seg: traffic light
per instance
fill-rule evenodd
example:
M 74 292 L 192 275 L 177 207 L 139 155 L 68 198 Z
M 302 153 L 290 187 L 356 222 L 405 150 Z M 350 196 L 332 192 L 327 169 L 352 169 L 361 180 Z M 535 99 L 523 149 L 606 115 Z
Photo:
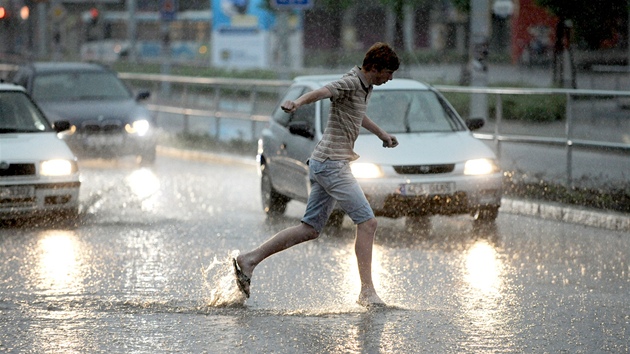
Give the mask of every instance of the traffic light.
M 8 12 L 6 7 L 2 6 L 0 6 L 0 20 L 3 20 L 7 18 L 8 16 Z
M 28 19 L 30 15 L 30 10 L 28 6 L 22 6 L 20 9 L 20 18 L 24 21 L 28 20 Z
M 99 16 L 99 10 L 96 8 L 91 8 L 89 11 L 90 18 L 90 22 L 93 26 L 94 25 L 98 22 Z

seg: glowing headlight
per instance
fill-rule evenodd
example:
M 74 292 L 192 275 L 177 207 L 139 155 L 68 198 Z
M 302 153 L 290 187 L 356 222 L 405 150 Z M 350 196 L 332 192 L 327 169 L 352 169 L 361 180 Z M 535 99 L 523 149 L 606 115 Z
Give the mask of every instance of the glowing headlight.
M 370 163 L 352 163 L 351 166 L 351 170 L 353 174 L 356 178 L 377 178 L 382 177 L 383 174 L 381 169 L 378 165 Z
M 57 133 L 57 136 L 61 139 L 63 139 L 64 136 L 70 136 L 76 133 L 77 128 L 76 125 L 72 125 L 71 124 L 70 129 Z
M 498 171 L 499 169 L 495 162 L 490 159 L 476 159 L 474 160 L 470 160 L 465 163 L 464 172 L 465 175 L 479 175 L 490 174 Z
M 40 174 L 46 176 L 56 176 L 71 175 L 75 170 L 73 162 L 68 160 L 54 159 L 56 160 L 52 160 L 42 161 L 40 169 Z
M 149 130 L 150 126 L 149 122 L 148 121 L 143 119 L 144 120 L 139 120 L 135 121 L 131 124 L 127 124 L 124 129 L 130 134 L 136 134 L 140 136 L 142 136 L 146 135 Z

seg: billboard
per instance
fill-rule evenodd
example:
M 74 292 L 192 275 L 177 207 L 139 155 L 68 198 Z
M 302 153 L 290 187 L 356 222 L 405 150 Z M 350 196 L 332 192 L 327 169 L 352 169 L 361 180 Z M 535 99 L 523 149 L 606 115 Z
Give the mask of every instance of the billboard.
M 266 0 L 211 0 L 212 10 L 212 35 L 211 46 L 212 65 L 220 67 L 238 69 L 267 68 L 278 65 L 278 45 L 277 35 L 275 30 L 276 20 L 275 14 L 266 7 Z M 291 67 L 302 67 L 301 14 L 293 14 L 292 29 L 289 36 L 292 44 L 299 46 L 292 55 Z
M 270 30 L 275 20 L 273 14 L 262 8 L 262 0 L 212 0 L 213 25 L 212 44 L 212 61 L 215 66 L 239 69 L 258 68 L 263 68 L 270 65 L 269 59 L 270 55 L 269 49 L 270 45 Z

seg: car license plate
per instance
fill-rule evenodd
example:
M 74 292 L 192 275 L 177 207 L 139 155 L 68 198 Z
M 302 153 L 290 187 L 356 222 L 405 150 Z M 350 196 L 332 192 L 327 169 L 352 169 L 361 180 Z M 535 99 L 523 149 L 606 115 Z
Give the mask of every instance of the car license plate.
M 401 195 L 408 196 L 434 195 L 451 194 L 455 191 L 455 183 L 449 182 L 442 183 L 426 183 L 408 184 L 404 184 L 400 186 L 400 191 Z
M 86 137 L 85 142 L 87 146 L 94 147 L 99 147 L 111 145 L 119 145 L 123 143 L 123 138 L 119 135 L 95 135 Z
M 4 186 L 0 188 L 0 199 L 5 200 L 19 199 L 28 198 L 32 198 L 35 194 L 33 186 Z

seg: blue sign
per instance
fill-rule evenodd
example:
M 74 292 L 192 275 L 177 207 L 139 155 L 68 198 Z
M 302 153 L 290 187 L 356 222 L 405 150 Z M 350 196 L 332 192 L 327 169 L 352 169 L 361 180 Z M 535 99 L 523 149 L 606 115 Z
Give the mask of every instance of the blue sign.
M 271 3 L 273 7 L 277 8 L 278 9 L 307 9 L 312 7 L 313 5 L 313 1 L 315 0 L 273 0 Z
M 265 10 L 262 4 L 265 0 L 212 0 L 212 26 L 214 31 L 223 28 L 246 27 L 268 30 L 273 26 L 275 19 L 272 12 Z

